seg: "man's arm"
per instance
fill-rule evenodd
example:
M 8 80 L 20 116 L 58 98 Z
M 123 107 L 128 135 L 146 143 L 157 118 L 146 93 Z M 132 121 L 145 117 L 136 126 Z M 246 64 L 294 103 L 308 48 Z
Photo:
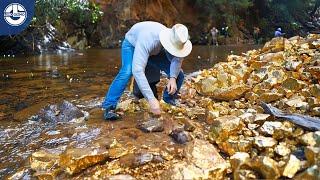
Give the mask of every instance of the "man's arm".
M 181 58 L 175 57 L 169 53 L 167 52 L 166 51 L 166 55 L 170 62 L 171 62 L 170 67 L 170 75 L 169 73 L 170 78 L 175 78 L 175 80 L 178 76 L 181 70 L 182 63 L 183 59 Z
M 145 75 L 145 68 L 147 64 L 149 56 L 149 53 L 147 49 L 139 42 L 137 42 L 134 53 L 133 58 L 132 72 L 135 79 L 141 92 L 148 101 L 149 101 L 156 98 L 154 96 L 147 79 Z

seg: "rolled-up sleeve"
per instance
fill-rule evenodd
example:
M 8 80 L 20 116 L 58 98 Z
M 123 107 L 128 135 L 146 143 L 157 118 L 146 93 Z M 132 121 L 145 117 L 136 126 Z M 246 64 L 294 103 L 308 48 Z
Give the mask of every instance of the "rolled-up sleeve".
M 182 63 L 183 59 L 181 58 L 174 57 L 171 59 L 170 70 L 170 78 L 177 78 L 181 70 Z
M 132 72 L 135 79 L 141 92 L 147 100 L 151 100 L 156 98 L 155 97 L 151 89 L 147 79 L 145 75 L 145 68 L 147 64 L 149 56 L 149 52 L 148 51 L 143 44 L 139 43 L 142 41 L 138 42 L 137 41 L 135 48 L 133 58 Z

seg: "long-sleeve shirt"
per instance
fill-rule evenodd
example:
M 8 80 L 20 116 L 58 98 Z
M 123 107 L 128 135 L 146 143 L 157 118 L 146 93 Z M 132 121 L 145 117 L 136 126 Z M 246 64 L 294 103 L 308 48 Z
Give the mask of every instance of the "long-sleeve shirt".
M 159 54 L 162 48 L 163 48 L 160 42 L 159 35 L 162 30 L 168 28 L 163 25 L 157 22 L 148 21 L 142 22 L 136 24 L 126 33 L 125 37 L 135 48 L 133 57 L 132 72 L 141 92 L 147 100 L 155 99 L 152 91 L 148 83 L 145 73 L 145 68 L 148 62 L 149 56 Z M 175 57 L 168 53 L 166 53 L 167 58 L 171 62 L 170 67 L 170 77 L 177 78 L 181 70 L 182 58 Z

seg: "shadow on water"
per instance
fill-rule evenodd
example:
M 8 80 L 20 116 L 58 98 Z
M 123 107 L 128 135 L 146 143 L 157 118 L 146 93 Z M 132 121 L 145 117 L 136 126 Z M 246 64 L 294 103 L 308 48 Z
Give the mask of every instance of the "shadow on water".
M 119 70 L 120 62 L 120 49 L 91 49 L 86 51 L 66 54 L 56 54 L 27 57 L 4 58 L 0 58 L 0 163 L 0 178 L 9 174 L 24 166 L 27 159 L 31 153 L 42 148 L 63 151 L 64 148 L 72 146 L 77 147 L 86 146 L 99 137 L 117 137 L 121 139 L 124 133 L 129 133 L 128 137 L 135 136 L 134 142 L 137 145 L 146 143 L 146 138 L 150 140 L 150 146 L 159 147 L 159 143 L 170 144 L 168 137 L 160 133 L 156 133 L 147 137 L 142 133 L 134 131 L 136 122 L 140 115 L 129 116 L 124 119 L 127 123 L 118 122 L 114 123 L 102 123 L 102 112 L 99 107 L 104 95 L 113 78 Z M 257 47 L 258 46 L 243 45 L 241 46 L 221 46 L 217 47 L 201 46 L 195 46 L 190 56 L 185 59 L 183 66 L 185 73 L 190 73 L 202 69 L 211 67 L 216 63 L 225 59 L 227 55 L 231 53 L 238 54 Z M 28 120 L 29 117 L 35 114 L 43 107 L 48 104 L 58 103 L 63 100 L 67 100 L 72 102 L 82 109 L 90 112 L 90 116 L 89 121 L 80 123 L 72 122 L 54 124 L 50 123 L 37 122 Z

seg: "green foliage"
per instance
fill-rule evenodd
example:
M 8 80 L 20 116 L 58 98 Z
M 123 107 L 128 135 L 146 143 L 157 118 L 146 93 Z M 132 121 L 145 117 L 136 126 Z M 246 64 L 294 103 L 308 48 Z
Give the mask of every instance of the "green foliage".
M 86 0 L 37 0 L 36 5 L 34 23 L 40 25 L 41 25 L 47 22 L 54 24 L 60 19 L 63 18 L 70 19 L 76 25 L 80 26 L 84 26 L 90 24 L 94 24 L 98 22 L 101 18 L 103 14 L 100 10 L 100 8 L 97 4 L 90 2 Z
M 252 0 L 196 0 L 196 5 L 205 11 L 205 13 L 209 13 L 211 16 L 215 16 L 219 15 L 219 14 L 223 16 L 228 17 L 236 16 L 237 14 L 247 10 L 247 9 L 253 5 L 253 4 Z

